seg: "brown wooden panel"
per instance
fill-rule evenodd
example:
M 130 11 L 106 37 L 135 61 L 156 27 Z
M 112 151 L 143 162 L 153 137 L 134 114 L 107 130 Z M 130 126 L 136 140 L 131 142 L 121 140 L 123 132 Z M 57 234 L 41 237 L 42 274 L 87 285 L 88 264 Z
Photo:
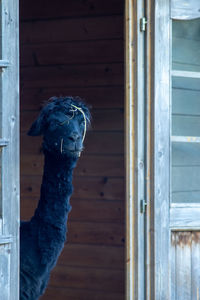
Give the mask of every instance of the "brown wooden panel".
M 74 174 L 80 176 L 108 176 L 108 177 L 112 176 L 123 177 L 124 175 L 124 157 L 121 155 L 88 155 L 83 152 L 74 171 Z M 41 175 L 43 172 L 43 165 L 44 159 L 43 155 L 33 155 L 21 155 L 21 175 Z
M 124 182 L 123 178 L 96 177 L 74 177 L 73 183 L 74 187 L 74 191 L 73 196 L 74 198 L 83 199 L 93 199 L 120 200 L 124 200 Z M 39 196 L 41 181 L 41 176 L 21 176 L 21 196 L 28 196 L 26 197 L 33 196 Z
M 106 109 L 100 110 L 96 109 L 92 110 L 92 116 L 91 129 L 97 131 L 118 131 L 123 130 L 124 124 L 124 114 L 123 109 L 116 109 L 104 110 Z M 24 111 L 26 112 L 21 112 L 21 131 L 23 131 L 27 132 L 35 119 L 37 118 L 39 112 L 37 111 Z
M 85 154 L 123 154 L 124 150 L 124 137 L 123 132 L 99 132 L 89 131 L 87 134 L 85 142 Z M 27 154 L 37 155 L 37 154 L 41 153 L 41 151 L 42 137 L 32 137 L 28 136 L 25 134 L 21 134 L 21 153 L 22 155 Z
M 97 290 L 91 290 L 81 289 L 73 288 L 75 289 L 70 288 L 66 288 L 56 287 L 50 285 L 47 289 L 45 293 L 41 298 L 41 300 L 124 300 L 124 293 L 115 292 L 113 293 L 109 291 L 103 292 L 105 291 Z
M 124 244 L 125 233 L 123 224 L 105 223 L 98 223 L 90 222 L 92 223 L 82 222 L 78 222 L 70 221 L 72 222 L 68 222 L 68 239 L 69 243 L 70 243 L 93 244 L 119 246 L 123 246 Z
M 103 246 L 75 244 L 71 244 L 67 242 L 58 261 L 58 265 L 89 267 L 103 268 L 116 269 L 124 269 L 124 251 L 125 251 L 124 247 Z
M 72 65 L 64 66 L 58 66 L 32 67 L 22 68 L 21 73 L 21 85 L 26 88 L 35 87 L 39 88 L 54 87 L 79 87 L 94 86 L 98 86 L 123 85 L 123 64 L 112 64 L 104 65 L 106 64 L 90 65 L 82 65 L 70 66 Z
M 124 1 L 120 0 L 108 0 L 110 1 L 104 0 L 75 0 L 77 1 L 71 0 L 59 0 L 58 2 L 46 0 L 40 1 L 42 0 L 35 0 L 34 2 L 25 0 L 20 0 L 20 20 L 28 20 L 56 18 L 73 17 L 106 15 L 113 14 L 123 14 L 124 5 Z
M 59 42 L 76 41 L 80 40 L 103 39 L 123 39 L 123 16 L 107 16 L 105 17 L 88 17 L 90 18 L 65 19 L 49 20 L 43 21 L 25 22 L 21 23 L 21 43 L 24 44 L 36 43 Z
M 21 47 L 21 66 L 29 66 L 54 65 L 76 64 L 105 63 L 113 63 L 118 62 L 122 63 L 124 54 L 123 44 L 123 40 L 102 40 L 98 41 L 87 41 L 77 42 L 63 43 L 35 45 L 25 45 Z
M 124 201 L 109 201 L 93 200 L 95 199 L 89 200 L 72 198 L 71 200 L 72 210 L 70 214 L 70 220 L 75 221 L 86 222 L 84 221 L 93 222 L 107 222 L 120 223 L 124 223 L 124 219 L 125 215 L 124 210 Z M 24 196 L 21 197 L 21 219 L 30 219 L 34 213 L 38 203 L 39 195 L 30 197 Z
M 42 88 L 32 88 L 28 89 L 22 88 L 21 91 L 21 110 L 37 110 L 41 109 L 43 103 L 48 99 L 53 96 L 67 96 L 65 95 L 79 96 L 84 99 L 86 99 L 86 102 L 93 107 L 98 108 L 122 108 L 124 104 L 124 91 L 123 86 L 102 86 L 98 87 L 84 87 L 64 88 L 66 87 L 58 88 L 50 88 L 46 89 Z
M 51 275 L 50 284 L 56 287 L 66 287 L 88 289 L 104 291 L 117 292 L 124 292 L 124 272 L 120 270 L 98 269 L 89 268 L 67 267 L 58 265 L 53 271 Z

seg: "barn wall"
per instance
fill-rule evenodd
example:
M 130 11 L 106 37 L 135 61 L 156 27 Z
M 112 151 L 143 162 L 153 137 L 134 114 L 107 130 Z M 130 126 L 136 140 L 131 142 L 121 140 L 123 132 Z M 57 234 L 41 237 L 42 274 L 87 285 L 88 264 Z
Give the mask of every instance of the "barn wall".
M 85 150 L 75 171 L 74 182 L 75 190 L 71 201 L 72 207 L 68 225 L 68 241 L 56 267 L 52 274 L 49 287 L 42 299 L 77 300 L 120 300 L 124 299 L 124 200 L 123 121 L 123 12 L 124 0 L 88 0 L 32 1 L 20 0 L 21 24 L 20 32 L 21 36 L 21 219 L 30 219 L 38 202 L 43 164 L 43 156 L 41 152 L 41 137 L 27 137 L 26 132 L 40 110 L 43 101 L 54 95 L 79 95 L 92 105 L 92 129 L 88 132 L 85 143 Z

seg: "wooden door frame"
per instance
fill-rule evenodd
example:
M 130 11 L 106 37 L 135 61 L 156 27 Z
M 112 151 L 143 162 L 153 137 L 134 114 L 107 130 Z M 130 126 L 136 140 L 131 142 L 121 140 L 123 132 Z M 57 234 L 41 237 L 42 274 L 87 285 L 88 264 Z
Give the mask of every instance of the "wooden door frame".
M 170 57 L 170 42 L 169 37 L 170 33 L 169 0 L 146 0 L 142 10 L 140 6 L 142 2 L 135 0 L 126 0 L 125 21 L 125 34 L 126 42 L 125 46 L 126 68 L 125 88 L 126 92 L 125 99 L 126 115 L 126 138 L 125 142 L 126 158 L 126 300 L 146 299 L 150 300 L 170 299 L 170 271 L 169 264 L 170 260 L 169 253 L 170 238 L 169 219 L 170 191 L 170 73 L 169 69 Z M 145 36 L 145 53 L 144 57 L 145 69 L 143 71 L 140 59 L 141 51 L 140 38 L 141 40 L 140 21 L 141 17 L 146 17 L 147 21 L 146 31 L 141 33 Z M 147 206 L 145 215 L 140 212 L 140 200 L 145 200 Z M 138 156 L 144 142 L 144 156 L 142 161 Z M 145 91 L 144 100 L 141 100 L 141 80 Z M 141 132 L 140 125 L 144 121 L 143 141 L 140 136 Z M 142 120 L 140 106 L 146 107 L 143 111 L 144 116 Z M 144 161 L 143 168 L 140 163 Z M 144 296 L 141 294 L 144 289 Z M 143 182 L 139 179 L 143 177 Z
M 19 299 L 19 197 L 19 141 L 20 143 L 19 134 L 19 13 L 18 0 L 8 0 L 1 3 L 2 24 L 1 28 L 2 32 L 2 57 L 0 61 L 1 77 L 1 90 L 0 101 L 2 115 L 1 117 L 2 135 L 0 139 L 0 145 L 2 153 L 2 168 L 1 172 L 2 202 L 2 221 L 0 225 L 0 246 L 4 247 L 4 253 L 2 252 L 5 256 L 5 263 L 3 265 L 4 270 L 2 275 L 5 276 L 5 282 L 6 282 L 4 291 L 6 299 Z

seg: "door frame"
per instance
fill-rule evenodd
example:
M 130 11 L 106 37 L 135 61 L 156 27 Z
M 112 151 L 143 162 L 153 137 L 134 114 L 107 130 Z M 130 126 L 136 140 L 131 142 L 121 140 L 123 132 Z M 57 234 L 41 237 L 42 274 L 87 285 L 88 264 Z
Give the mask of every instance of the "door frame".
M 126 156 L 126 300 L 141 299 L 170 299 L 170 270 L 169 265 L 170 259 L 169 255 L 170 239 L 169 219 L 170 191 L 170 68 L 170 39 L 166 39 L 170 33 L 170 11 L 169 0 L 150 0 L 144 1 L 126 0 L 125 21 L 125 59 L 126 64 L 125 91 L 125 101 L 126 113 L 125 118 L 126 138 L 125 142 Z M 146 17 L 147 23 L 145 31 L 141 31 L 141 17 Z M 140 207 L 141 203 L 146 205 L 145 213 Z M 141 87 L 143 87 L 144 95 L 141 95 Z M 144 52 L 144 60 L 140 60 Z M 140 155 L 143 147 L 143 157 Z

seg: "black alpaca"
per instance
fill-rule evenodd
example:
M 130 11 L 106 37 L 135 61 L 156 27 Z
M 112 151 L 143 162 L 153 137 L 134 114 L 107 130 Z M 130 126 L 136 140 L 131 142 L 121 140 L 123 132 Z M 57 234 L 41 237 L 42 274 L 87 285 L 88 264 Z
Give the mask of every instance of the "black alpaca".
M 72 173 L 78 159 L 83 148 L 83 142 L 85 135 L 87 126 L 90 121 L 90 114 L 88 108 L 79 98 L 66 97 L 64 98 L 53 98 L 42 110 L 38 118 L 33 124 L 28 133 L 31 136 L 43 135 L 43 151 L 45 156 L 45 160 L 43 178 L 39 203 L 34 215 L 29 222 L 21 222 L 20 235 L 21 233 L 20 243 L 20 300 L 36 300 L 43 294 L 48 282 L 51 270 L 55 265 L 66 240 L 66 223 L 71 207 L 69 201 L 73 190 L 72 183 Z

